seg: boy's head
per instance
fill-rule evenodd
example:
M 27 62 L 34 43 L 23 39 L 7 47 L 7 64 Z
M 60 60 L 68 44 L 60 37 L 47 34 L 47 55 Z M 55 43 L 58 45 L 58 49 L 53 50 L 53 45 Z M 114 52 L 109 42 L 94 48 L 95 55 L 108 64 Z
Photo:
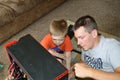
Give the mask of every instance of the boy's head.
M 59 20 L 53 20 L 50 25 L 50 33 L 53 35 L 57 36 L 62 35 L 60 36 L 65 36 L 67 32 L 67 22 L 63 19 Z
M 58 45 L 62 44 L 66 35 L 67 31 L 67 22 L 63 19 L 59 20 L 53 20 L 50 25 L 50 31 L 53 41 L 56 45 Z

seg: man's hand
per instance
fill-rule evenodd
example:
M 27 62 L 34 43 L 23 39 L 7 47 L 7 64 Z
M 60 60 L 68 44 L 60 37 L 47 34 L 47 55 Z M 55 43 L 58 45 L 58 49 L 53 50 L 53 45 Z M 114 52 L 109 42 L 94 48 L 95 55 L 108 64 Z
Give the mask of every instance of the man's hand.
M 74 65 L 75 73 L 76 76 L 82 78 L 89 77 L 90 74 L 91 76 L 90 70 L 91 68 L 84 63 L 82 62 L 83 63 L 79 62 L 81 63 L 77 63 Z

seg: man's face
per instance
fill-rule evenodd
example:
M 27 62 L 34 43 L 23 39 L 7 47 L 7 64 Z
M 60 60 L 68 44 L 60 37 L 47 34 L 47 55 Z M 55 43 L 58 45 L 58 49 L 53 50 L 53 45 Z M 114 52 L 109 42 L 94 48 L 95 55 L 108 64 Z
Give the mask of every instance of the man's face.
M 86 50 L 90 49 L 94 47 L 94 38 L 93 34 L 95 33 L 90 32 L 92 33 L 88 33 L 87 30 L 86 32 L 84 27 L 83 27 L 82 27 L 78 28 L 78 29 L 74 31 L 75 36 L 77 39 L 77 44 L 81 46 L 84 50 Z
M 58 46 L 62 44 L 64 42 L 64 38 L 66 37 L 60 35 L 54 36 L 56 35 L 52 35 L 52 39 L 55 45 L 56 44 Z

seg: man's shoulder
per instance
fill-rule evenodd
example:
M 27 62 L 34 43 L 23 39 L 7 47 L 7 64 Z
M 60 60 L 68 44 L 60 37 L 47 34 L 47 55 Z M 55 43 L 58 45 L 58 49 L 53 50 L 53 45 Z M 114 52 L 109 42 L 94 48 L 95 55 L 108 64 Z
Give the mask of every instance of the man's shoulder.
M 107 48 L 107 45 L 110 49 L 111 46 L 111 50 L 113 48 L 120 48 L 120 42 L 117 40 L 113 38 L 104 38 L 104 44 Z
M 105 42 L 112 45 L 113 44 L 120 44 L 120 42 L 117 40 L 113 38 L 107 38 L 106 37 Z

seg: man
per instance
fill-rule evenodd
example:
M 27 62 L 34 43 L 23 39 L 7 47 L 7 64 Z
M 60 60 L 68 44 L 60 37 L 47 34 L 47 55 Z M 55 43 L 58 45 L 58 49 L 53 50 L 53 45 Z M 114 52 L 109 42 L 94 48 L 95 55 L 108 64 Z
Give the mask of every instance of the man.
M 73 28 L 74 34 L 77 39 L 77 44 L 81 46 L 82 48 L 82 53 L 81 57 L 82 61 L 83 62 L 77 63 L 74 65 L 75 73 L 76 76 L 82 78 L 89 77 L 98 80 L 120 80 L 120 48 L 120 42 L 114 39 L 106 38 L 103 36 L 99 34 L 96 21 L 95 22 L 94 18 L 88 15 L 84 16 L 83 16 L 76 21 L 74 26 Z

